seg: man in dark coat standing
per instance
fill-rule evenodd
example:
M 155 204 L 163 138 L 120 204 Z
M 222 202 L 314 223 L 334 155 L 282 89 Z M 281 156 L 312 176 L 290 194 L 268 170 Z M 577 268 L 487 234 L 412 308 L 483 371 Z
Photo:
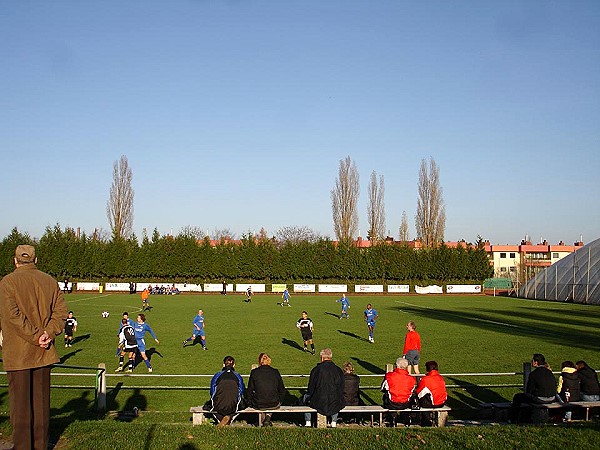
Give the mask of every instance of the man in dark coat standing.
M 314 367 L 311 372 L 308 385 L 308 405 L 317 410 L 318 413 L 326 416 L 331 417 L 331 427 L 336 427 L 337 417 L 339 412 L 344 406 L 344 376 L 343 372 L 332 360 L 332 351 L 328 347 L 320 351 L 321 362 Z M 305 413 L 306 427 L 311 427 L 310 413 Z

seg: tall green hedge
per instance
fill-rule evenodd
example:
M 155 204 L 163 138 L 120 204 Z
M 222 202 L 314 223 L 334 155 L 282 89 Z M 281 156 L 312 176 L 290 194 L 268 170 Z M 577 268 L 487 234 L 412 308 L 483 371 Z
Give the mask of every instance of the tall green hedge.
M 351 243 L 335 243 L 326 239 L 314 243 L 304 242 L 279 245 L 271 240 L 257 240 L 248 236 L 242 237 L 241 244 L 224 242 L 213 247 L 207 239 L 199 243 L 191 236 L 162 236 L 155 230 L 151 238 L 144 236 L 141 243 L 134 234 L 129 240 L 117 239 L 105 242 L 84 235 L 76 236 L 74 230 L 57 225 L 46 229 L 39 241 L 22 234 L 16 228 L 0 243 L 0 276 L 13 271 L 12 257 L 17 243 L 30 243 L 36 245 L 39 268 L 59 279 L 108 281 L 129 280 L 198 283 L 228 281 L 249 281 L 269 283 L 323 282 L 395 284 L 416 283 L 424 284 L 441 283 L 480 282 L 493 275 L 485 250 L 474 248 L 450 248 L 444 245 L 434 249 L 416 251 L 406 245 L 390 245 L 385 243 L 361 250 Z

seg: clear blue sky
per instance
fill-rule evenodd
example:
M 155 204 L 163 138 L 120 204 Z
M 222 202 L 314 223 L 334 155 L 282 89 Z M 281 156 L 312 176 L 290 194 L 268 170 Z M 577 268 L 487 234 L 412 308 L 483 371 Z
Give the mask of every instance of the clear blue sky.
M 333 238 L 330 192 L 334 186 L 339 161 L 349 155 L 356 163 L 361 178 L 360 231 L 367 233 L 367 187 L 372 170 L 384 176 L 387 228 L 397 238 L 403 209 L 408 213 L 411 239 L 415 237 L 414 221 L 420 160 L 432 156 L 439 165 L 447 215 L 446 240 L 475 240 L 478 234 L 496 244 L 517 243 L 527 234 L 535 241 L 591 241 L 600 235 L 600 1 L 588 1 L 210 1 L 53 1 L 7 1 L 0 3 L 0 139 L 3 194 L 0 198 L 0 239 L 14 227 L 35 237 L 57 223 L 91 233 L 96 228 L 109 229 L 106 211 L 114 161 L 126 154 L 133 170 L 135 197 L 134 231 L 158 229 L 163 235 L 191 225 L 210 230 L 228 228 L 239 235 L 265 227 L 270 235 L 287 225 L 307 226 Z

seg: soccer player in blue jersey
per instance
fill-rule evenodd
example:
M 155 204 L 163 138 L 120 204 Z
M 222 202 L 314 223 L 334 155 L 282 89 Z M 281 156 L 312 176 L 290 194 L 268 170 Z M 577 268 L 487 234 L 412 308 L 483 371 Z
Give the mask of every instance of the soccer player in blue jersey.
M 344 292 L 341 298 L 336 301 L 337 302 L 341 303 L 341 314 L 339 318 L 342 319 L 344 318 L 349 319 L 349 315 L 347 311 L 350 306 L 350 304 L 349 300 L 346 296 Z
M 288 289 L 287 288 L 283 291 L 282 298 L 283 300 L 281 304 L 282 307 L 286 306 L 291 307 L 290 303 L 289 302 L 290 297 Z
M 373 334 L 374 329 L 378 315 L 375 309 L 373 309 L 370 303 L 365 307 L 367 308 L 364 312 L 364 319 L 367 324 L 369 332 L 369 342 L 374 343 Z
M 310 343 L 311 348 L 310 352 L 314 355 L 315 353 L 315 349 L 313 341 L 313 323 L 310 318 L 308 318 L 306 310 L 301 312 L 301 318 L 297 322 L 296 326 L 300 329 L 304 343 L 304 351 L 308 351 L 308 346 Z
M 146 333 L 150 333 L 153 338 L 158 345 L 160 343 L 151 327 L 145 322 L 146 318 L 144 314 L 139 314 L 137 317 L 137 321 L 134 327 L 135 336 L 137 343 L 139 352 L 150 373 L 153 371 L 151 364 L 146 355 L 146 347 L 144 338 Z
M 184 348 L 188 342 L 192 342 L 192 343 L 196 340 L 197 336 L 200 336 L 202 348 L 203 350 L 207 350 L 206 343 L 204 327 L 204 319 L 203 310 L 199 308 L 198 312 L 193 321 L 193 326 L 192 335 L 182 342 Z

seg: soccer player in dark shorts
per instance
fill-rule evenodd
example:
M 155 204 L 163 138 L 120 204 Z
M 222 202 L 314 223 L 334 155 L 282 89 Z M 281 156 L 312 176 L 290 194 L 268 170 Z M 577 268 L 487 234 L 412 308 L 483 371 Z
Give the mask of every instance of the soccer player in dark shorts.
M 315 353 L 315 349 L 313 341 L 313 323 L 310 318 L 308 318 L 306 310 L 301 312 L 302 317 L 297 321 L 296 326 L 300 329 L 304 343 L 304 351 L 308 351 L 308 345 L 310 344 L 311 348 L 310 352 L 314 355 Z
M 65 347 L 71 347 L 73 341 L 74 333 L 77 329 L 77 320 L 73 315 L 73 311 L 69 311 L 68 316 L 65 323 L 64 333 L 64 337 Z

